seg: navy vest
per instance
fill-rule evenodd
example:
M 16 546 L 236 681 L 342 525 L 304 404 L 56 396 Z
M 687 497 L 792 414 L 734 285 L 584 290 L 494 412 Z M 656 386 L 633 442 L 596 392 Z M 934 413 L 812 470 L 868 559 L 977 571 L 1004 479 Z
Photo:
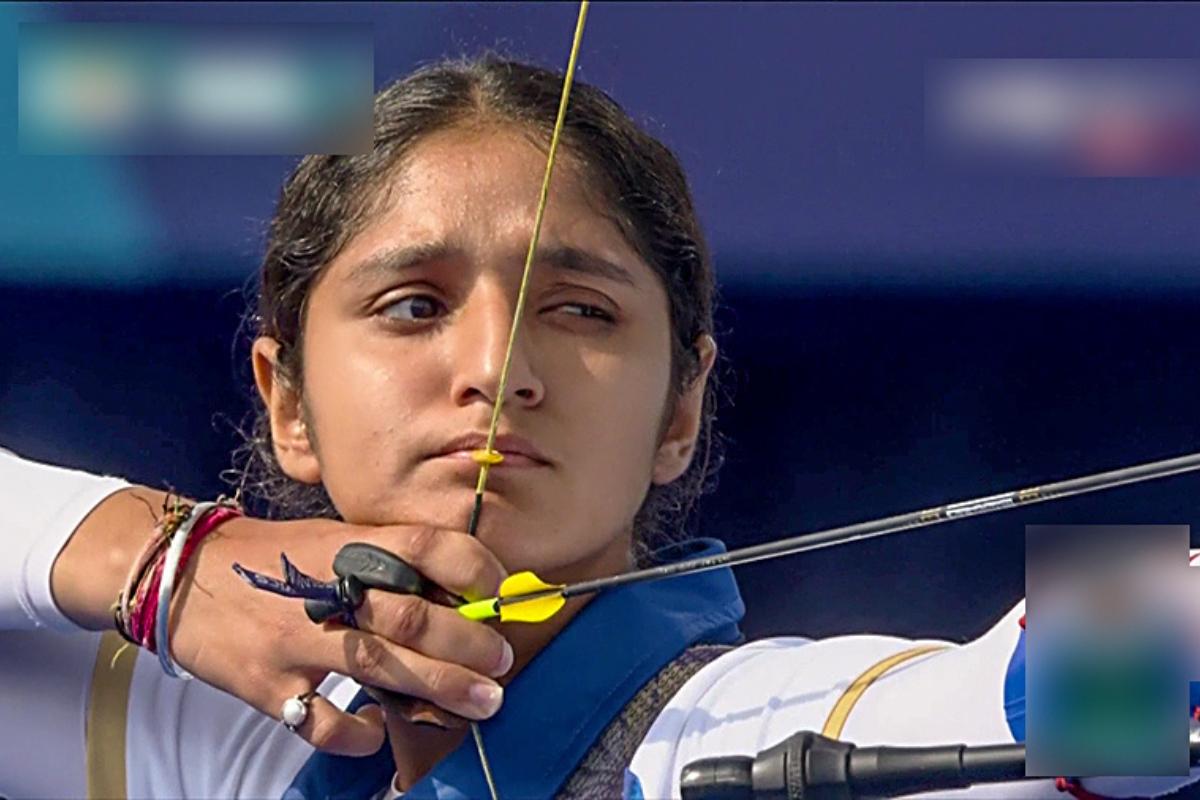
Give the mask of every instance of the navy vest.
M 599 594 L 506 688 L 504 706 L 496 716 L 480 724 L 500 798 L 551 798 L 563 786 L 600 734 L 642 687 L 688 647 L 700 643 L 736 644 L 742 637 L 737 625 L 745 610 L 731 571 L 726 568 L 677 578 L 618 588 Z M 375 756 L 354 758 L 314 753 L 284 793 L 284 800 L 366 800 L 387 787 L 396 769 L 387 743 Z M 404 800 L 465 800 L 489 796 L 472 737 L 468 738 L 404 795 Z M 658 551 L 654 560 L 663 563 L 725 552 L 719 540 L 698 539 Z M 372 701 L 361 690 L 348 709 L 352 710 Z

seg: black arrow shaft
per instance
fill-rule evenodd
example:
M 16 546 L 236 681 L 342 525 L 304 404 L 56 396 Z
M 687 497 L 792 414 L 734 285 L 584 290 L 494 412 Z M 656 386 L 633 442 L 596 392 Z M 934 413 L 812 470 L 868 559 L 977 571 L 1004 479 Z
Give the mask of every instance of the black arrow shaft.
M 573 584 L 561 590 L 563 598 L 585 595 L 630 584 L 676 577 L 829 547 L 1053 500 L 1071 497 L 1190 472 L 1200 469 L 1200 453 L 1187 455 L 1016 490 L 796 536 L 734 550 L 718 555 L 697 558 Z M 521 597 L 513 596 L 504 600 L 516 603 Z

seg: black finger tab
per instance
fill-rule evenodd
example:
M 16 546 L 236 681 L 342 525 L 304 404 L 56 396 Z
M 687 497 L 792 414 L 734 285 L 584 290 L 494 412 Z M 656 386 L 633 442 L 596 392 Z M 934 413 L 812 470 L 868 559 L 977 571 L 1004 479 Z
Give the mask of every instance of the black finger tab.
M 350 543 L 341 548 L 334 560 L 333 572 L 342 578 L 354 577 L 364 587 L 381 589 L 396 593 L 421 595 L 425 589 L 425 583 L 421 575 L 400 557 L 382 548 L 366 543 Z
M 305 610 L 311 621 L 320 624 L 331 619 L 355 628 L 354 612 L 362 605 L 365 598 L 365 585 L 352 574 L 340 578 L 335 585 L 336 599 L 306 599 Z

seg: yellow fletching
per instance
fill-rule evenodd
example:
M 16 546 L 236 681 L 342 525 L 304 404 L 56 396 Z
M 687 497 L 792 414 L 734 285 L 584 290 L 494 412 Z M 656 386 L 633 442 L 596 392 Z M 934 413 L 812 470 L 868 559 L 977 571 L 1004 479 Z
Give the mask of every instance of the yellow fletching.
M 500 589 L 500 597 L 509 597 L 562 589 L 564 585 L 554 585 L 548 584 L 543 581 L 531 571 L 523 571 L 512 575 L 502 582 Z
M 525 622 L 540 622 L 550 618 L 566 603 L 558 591 L 564 586 L 547 584 L 530 571 L 515 573 L 505 580 L 500 586 L 500 598 L 514 597 L 514 601 L 500 604 L 500 621 Z M 543 593 L 548 593 L 528 600 L 517 600 L 515 596 Z
M 546 597 L 500 606 L 500 618 L 502 622 L 516 622 L 535 623 L 547 620 L 560 610 L 565 602 L 560 595 L 551 595 Z
M 476 450 L 471 452 L 471 457 L 476 463 L 494 465 L 501 463 L 504 459 L 503 454 L 497 451 L 481 450 Z

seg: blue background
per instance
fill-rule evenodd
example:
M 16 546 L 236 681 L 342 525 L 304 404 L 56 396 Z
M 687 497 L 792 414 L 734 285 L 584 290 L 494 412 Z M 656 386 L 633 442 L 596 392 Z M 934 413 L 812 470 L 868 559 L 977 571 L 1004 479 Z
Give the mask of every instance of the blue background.
M 698 529 L 734 546 L 1194 450 L 1197 442 L 1194 321 L 1200 308 L 1196 177 L 1109 179 L 960 174 L 925 163 L 924 68 L 931 59 L 980 57 L 1187 58 L 1199 56 L 1200 7 L 1176 4 L 676 5 L 599 3 L 591 11 L 579 76 L 605 89 L 679 154 L 688 170 L 716 258 L 724 299 L 720 319 L 728 396 L 720 421 L 730 441 L 720 489 L 706 502 Z M 576 14 L 574 5 L 213 4 L 2 5 L 0 15 L 0 113 L 0 442 L 28 455 L 206 495 L 217 493 L 250 387 L 238 325 L 278 188 L 297 157 L 31 157 L 15 151 L 16 24 L 23 20 L 369 22 L 374 26 L 377 87 L 429 59 L 492 47 L 561 68 Z M 751 634 L 872 631 L 964 638 L 978 633 L 1022 595 L 1025 523 L 1193 523 L 1197 479 L 1186 477 L 742 569 Z

